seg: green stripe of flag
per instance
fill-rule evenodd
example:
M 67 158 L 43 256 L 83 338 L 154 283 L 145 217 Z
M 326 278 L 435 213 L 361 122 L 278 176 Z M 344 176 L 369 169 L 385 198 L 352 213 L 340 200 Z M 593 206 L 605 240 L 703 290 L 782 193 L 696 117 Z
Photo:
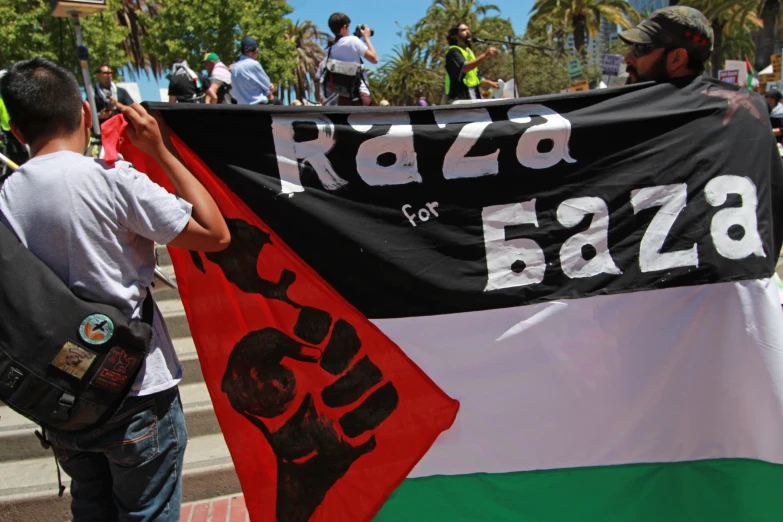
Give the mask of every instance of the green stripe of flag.
M 762 522 L 783 520 L 783 466 L 755 460 L 739 459 L 716 459 L 690 462 L 593 467 L 498 474 L 480 474 L 426 477 L 406 480 L 391 496 L 374 520 L 378 522 L 462 522 L 488 521 L 500 522 Z

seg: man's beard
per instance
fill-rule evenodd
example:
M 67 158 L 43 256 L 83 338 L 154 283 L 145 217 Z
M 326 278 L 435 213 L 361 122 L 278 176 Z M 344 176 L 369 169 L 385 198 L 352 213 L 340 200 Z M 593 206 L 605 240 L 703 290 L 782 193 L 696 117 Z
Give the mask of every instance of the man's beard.
M 629 65 L 626 67 L 626 71 L 630 73 L 626 84 L 640 83 L 649 81 L 662 82 L 670 79 L 666 66 L 666 62 L 667 52 L 663 52 L 655 62 L 650 67 L 646 74 L 640 75 L 636 67 Z M 636 77 L 635 79 L 631 76 L 631 72 Z

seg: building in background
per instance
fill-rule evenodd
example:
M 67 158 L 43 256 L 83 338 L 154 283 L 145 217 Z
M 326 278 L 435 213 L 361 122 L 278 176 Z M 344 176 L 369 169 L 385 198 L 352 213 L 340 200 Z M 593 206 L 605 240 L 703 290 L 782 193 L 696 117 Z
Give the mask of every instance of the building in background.
M 617 25 L 602 16 L 599 28 L 595 38 L 588 35 L 586 46 L 586 51 L 591 63 L 602 63 L 604 54 L 606 54 L 611 44 L 619 41 Z M 567 48 L 573 52 L 575 49 L 573 34 L 568 35 Z
M 670 0 L 630 0 L 629 2 L 634 9 L 645 17 L 654 11 L 661 8 L 676 4 L 678 2 L 670 2 Z

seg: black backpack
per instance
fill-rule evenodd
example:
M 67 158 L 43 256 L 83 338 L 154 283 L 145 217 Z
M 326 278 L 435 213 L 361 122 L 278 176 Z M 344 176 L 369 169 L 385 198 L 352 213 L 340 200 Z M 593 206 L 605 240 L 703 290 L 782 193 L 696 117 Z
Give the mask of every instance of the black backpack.
M 324 65 L 324 69 L 322 83 L 326 94 L 335 94 L 353 100 L 359 99 L 360 95 L 360 88 L 361 84 L 364 80 L 363 74 L 364 70 L 363 62 L 360 58 L 360 63 L 348 62 L 341 61 L 330 58 L 331 54 L 332 46 L 329 46 Z
M 150 292 L 143 303 L 143 321 L 128 321 L 117 308 L 107 305 L 85 301 L 75 296 L 57 275 L 23 245 L 9 228 L 0 223 L 0 400 L 17 412 L 45 428 L 66 431 L 75 431 L 93 427 L 108 419 L 118 408 L 130 389 L 148 353 L 152 338 L 152 322 L 153 305 Z

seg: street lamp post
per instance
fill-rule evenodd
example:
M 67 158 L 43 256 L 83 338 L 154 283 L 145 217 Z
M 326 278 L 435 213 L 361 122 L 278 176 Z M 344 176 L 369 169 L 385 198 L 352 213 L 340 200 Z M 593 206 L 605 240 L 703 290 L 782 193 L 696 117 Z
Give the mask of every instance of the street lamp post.
M 100 125 L 95 100 L 95 96 L 91 84 L 88 63 L 89 51 L 84 45 L 80 21 L 80 16 L 85 16 L 106 10 L 106 0 L 51 0 L 52 13 L 56 17 L 70 17 L 73 21 L 77 44 L 76 53 L 80 64 L 85 92 L 92 114 L 93 131 L 100 140 Z

